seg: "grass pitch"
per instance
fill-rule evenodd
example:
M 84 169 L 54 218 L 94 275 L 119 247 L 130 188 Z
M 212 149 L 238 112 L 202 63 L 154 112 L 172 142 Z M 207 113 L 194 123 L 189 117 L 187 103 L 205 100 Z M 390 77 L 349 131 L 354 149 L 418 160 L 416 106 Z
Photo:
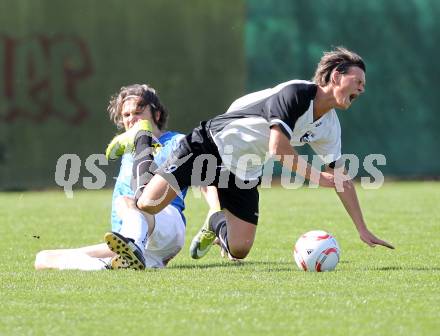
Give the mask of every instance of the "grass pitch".
M 363 335 L 433 335 L 440 331 L 440 253 L 440 183 L 413 183 L 386 183 L 382 189 L 368 191 L 357 188 L 369 228 L 380 237 L 395 244 L 396 250 L 392 251 L 381 247 L 370 248 L 359 240 L 355 230 L 334 192 L 330 190 L 286 190 L 279 188 L 261 191 L 261 218 L 253 250 L 241 266 L 222 260 L 216 246 L 203 260 L 193 261 L 188 254 L 189 242 L 203 221 L 206 211 L 205 203 L 189 194 L 186 213 L 188 221 L 187 242 L 182 252 L 165 270 L 84 272 L 76 271 L 34 271 L 33 264 L 35 253 L 41 249 L 74 247 L 102 242 L 101 236 L 109 228 L 110 191 L 76 191 L 73 199 L 67 199 L 62 192 L 0 193 L 0 278 L 0 335 L 124 335 L 135 334 L 158 335 Z M 334 273 L 306 273 L 297 269 L 292 257 L 292 246 L 299 235 L 311 229 L 324 229 L 335 235 L 342 248 L 341 262 Z

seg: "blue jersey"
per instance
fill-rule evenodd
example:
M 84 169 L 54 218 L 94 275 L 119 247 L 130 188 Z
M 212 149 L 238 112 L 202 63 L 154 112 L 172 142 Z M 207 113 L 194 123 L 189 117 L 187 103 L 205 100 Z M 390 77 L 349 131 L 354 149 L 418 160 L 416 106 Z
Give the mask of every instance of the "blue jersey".
M 131 188 L 131 184 L 133 160 L 133 156 L 130 152 L 122 156 L 120 171 L 115 184 L 112 199 L 112 204 L 111 221 L 112 231 L 120 232 L 122 220 L 117 216 L 115 206 L 115 200 L 121 196 L 133 196 L 134 194 Z M 175 132 L 167 131 L 158 139 L 159 143 L 155 150 L 154 161 L 158 166 L 161 166 L 178 146 L 178 143 L 185 135 Z M 184 222 L 186 223 L 186 221 L 182 211 L 185 209 L 184 198 L 186 196 L 187 188 L 181 191 L 183 198 L 177 196 L 171 203 L 180 213 Z

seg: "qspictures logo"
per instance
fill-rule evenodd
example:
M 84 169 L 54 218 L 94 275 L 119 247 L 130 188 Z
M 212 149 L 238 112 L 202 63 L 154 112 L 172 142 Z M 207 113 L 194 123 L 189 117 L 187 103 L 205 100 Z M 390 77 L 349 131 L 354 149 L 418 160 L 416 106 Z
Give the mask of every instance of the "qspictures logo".
M 79 124 L 87 118 L 89 112 L 78 93 L 79 84 L 93 74 L 92 62 L 88 45 L 82 38 L 72 35 L 32 35 L 25 37 L 8 36 L 0 33 L 0 64 L 2 76 L 0 80 L 0 123 L 11 123 L 23 120 L 41 123 L 51 118 L 55 118 L 72 125 Z
M 261 178 L 250 180 L 242 180 L 233 175 L 224 165 L 218 166 L 217 156 L 205 153 L 194 158 L 191 171 L 191 186 L 211 185 L 215 180 L 219 181 L 215 185 L 219 188 L 228 188 L 230 179 L 240 189 L 250 189 L 259 185 L 264 189 L 272 188 L 274 181 L 276 186 L 280 186 L 286 189 L 298 189 L 305 186 L 309 188 L 319 188 L 320 173 L 323 166 L 322 157 L 313 154 L 311 162 L 308 155 L 298 155 L 302 159 L 298 163 L 297 175 L 292 176 L 292 171 L 283 168 L 280 176 L 276 176 L 274 169 L 274 160 L 279 160 L 278 156 L 267 153 L 264 162 L 260 162 L 262 166 L 262 174 Z M 77 154 L 64 154 L 57 161 L 55 172 L 55 181 L 57 185 L 63 188 L 67 198 L 73 198 L 73 186 L 80 184 L 86 189 L 96 190 L 105 187 L 107 176 L 100 166 L 108 166 L 108 161 L 104 154 L 92 154 L 84 162 L 85 166 L 81 168 L 83 163 Z M 360 177 L 361 187 L 365 189 L 379 189 L 384 183 L 384 176 L 378 166 L 386 166 L 386 157 L 382 154 L 369 154 L 362 161 L 356 154 L 344 154 L 338 161 L 338 166 L 333 171 L 335 189 L 339 192 L 344 191 L 344 183 L 358 177 L 360 163 L 368 175 Z M 167 174 L 163 176 L 178 195 L 182 195 L 179 184 L 172 173 L 192 157 L 192 153 L 169 165 L 166 160 L 158 169 L 163 171 Z M 240 166 L 244 170 L 248 164 L 257 162 L 261 158 L 247 154 L 239 158 Z M 305 177 L 308 161 L 315 168 L 307 184 Z M 293 155 L 285 155 L 284 160 L 291 166 L 296 159 Z M 91 175 L 80 180 L 80 170 L 85 168 Z M 132 170 L 131 167 L 122 178 L 129 182 Z M 197 188 L 192 188 L 195 198 L 200 198 L 201 194 Z

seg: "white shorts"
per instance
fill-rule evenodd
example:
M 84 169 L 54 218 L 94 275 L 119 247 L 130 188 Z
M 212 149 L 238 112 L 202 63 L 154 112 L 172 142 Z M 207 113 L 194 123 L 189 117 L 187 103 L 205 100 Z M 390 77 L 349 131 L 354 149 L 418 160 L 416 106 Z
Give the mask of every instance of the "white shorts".
M 185 224 L 179 211 L 173 205 L 169 205 L 162 210 L 162 211 L 155 215 L 155 227 L 151 235 L 148 237 L 145 250 L 146 268 L 164 268 L 170 260 L 182 249 L 185 239 Z

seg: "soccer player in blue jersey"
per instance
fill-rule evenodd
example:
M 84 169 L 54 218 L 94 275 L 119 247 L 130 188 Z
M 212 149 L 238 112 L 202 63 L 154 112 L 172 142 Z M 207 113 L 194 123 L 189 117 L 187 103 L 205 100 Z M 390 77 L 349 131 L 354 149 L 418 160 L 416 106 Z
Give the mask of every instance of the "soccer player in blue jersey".
M 125 153 L 122 158 L 120 171 L 116 181 L 113 194 L 111 218 L 112 232 L 105 235 L 110 239 L 115 235 L 122 237 L 129 243 L 137 247 L 141 254 L 142 264 L 132 268 L 141 269 L 145 267 L 156 268 L 164 267 L 182 248 L 185 236 L 184 197 L 186 193 L 186 189 L 159 213 L 154 216 L 148 215 L 140 211 L 136 206 L 133 198 L 132 179 L 134 158 L 132 153 Z M 178 133 L 165 130 L 168 113 L 160 101 L 158 96 L 153 88 L 147 85 L 136 85 L 121 88 L 119 92 L 111 98 L 108 108 L 111 120 L 121 129 L 129 130 L 140 121 L 147 121 L 151 127 L 154 143 L 154 163 L 159 167 L 177 147 L 179 142 L 184 136 Z M 35 262 L 35 269 L 64 269 L 97 270 L 109 268 L 124 268 L 130 265 L 129 261 L 113 252 L 105 243 L 74 249 L 44 250 L 38 253 Z

